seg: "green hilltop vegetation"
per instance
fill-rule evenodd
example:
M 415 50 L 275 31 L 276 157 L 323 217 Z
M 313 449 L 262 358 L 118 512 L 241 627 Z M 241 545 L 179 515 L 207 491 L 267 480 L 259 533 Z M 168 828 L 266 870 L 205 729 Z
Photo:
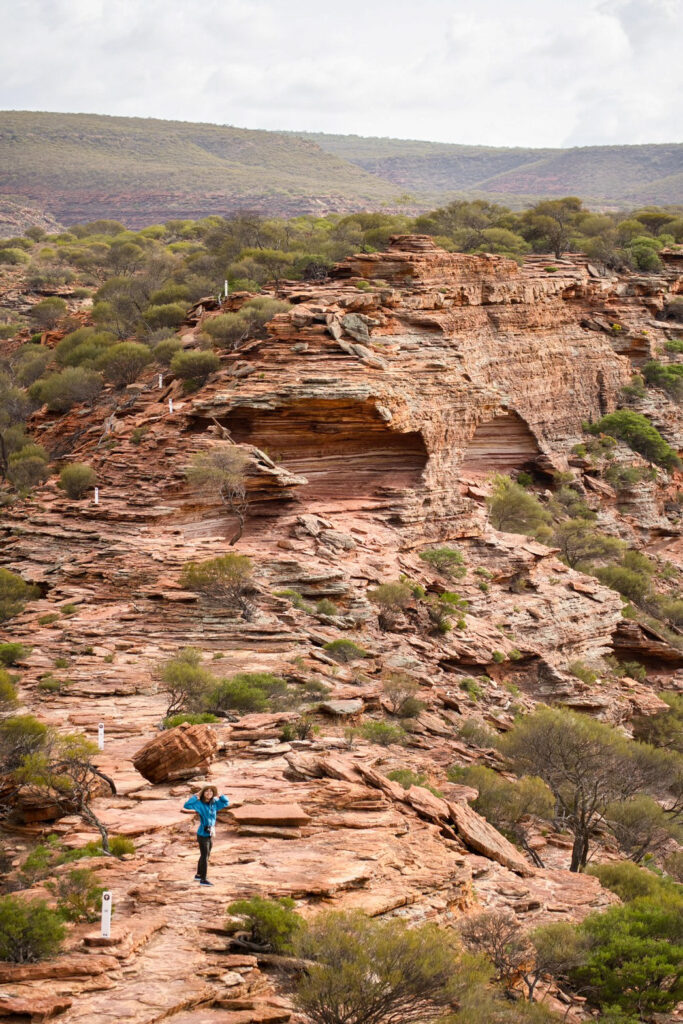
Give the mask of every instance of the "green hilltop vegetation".
M 412 140 L 253 130 L 218 125 L 98 115 L 0 111 L 0 194 L 36 204 L 47 214 L 66 224 L 113 217 L 134 228 L 173 218 L 195 218 L 249 208 L 274 216 L 332 212 L 347 213 L 361 209 L 419 212 L 458 198 L 479 197 L 521 208 L 540 198 L 574 194 L 596 205 L 620 210 L 639 205 L 677 203 L 683 195 L 683 145 L 598 146 L 569 149 L 537 149 L 455 145 Z

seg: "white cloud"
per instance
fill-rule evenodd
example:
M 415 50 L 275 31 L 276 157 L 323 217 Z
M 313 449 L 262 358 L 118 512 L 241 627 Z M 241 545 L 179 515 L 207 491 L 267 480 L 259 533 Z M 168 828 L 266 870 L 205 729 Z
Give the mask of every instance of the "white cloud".
M 683 122 L 679 98 L 683 84 L 683 64 L 678 57 L 683 0 L 573 0 L 572 6 L 547 0 L 387 0 L 345 0 L 344 5 L 325 5 L 316 0 L 7 0 L 0 0 L 5 28 L 0 44 L 3 72 L 0 105 L 5 108 L 95 112 L 227 123 L 254 128 L 309 130 L 500 145 L 552 146 L 609 143 L 681 141 Z

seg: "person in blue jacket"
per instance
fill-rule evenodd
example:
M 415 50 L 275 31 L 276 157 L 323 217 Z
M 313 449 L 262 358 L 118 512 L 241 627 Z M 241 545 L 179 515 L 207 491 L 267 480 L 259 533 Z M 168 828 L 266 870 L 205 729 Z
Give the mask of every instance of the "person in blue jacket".
M 184 804 L 184 809 L 196 811 L 199 817 L 199 824 L 197 832 L 197 841 L 199 845 L 200 855 L 195 880 L 205 887 L 213 885 L 207 878 L 208 864 L 211 852 L 217 814 L 219 810 L 229 806 L 229 800 L 224 794 L 219 797 L 215 787 L 209 786 L 203 788 L 199 794 L 191 796 Z

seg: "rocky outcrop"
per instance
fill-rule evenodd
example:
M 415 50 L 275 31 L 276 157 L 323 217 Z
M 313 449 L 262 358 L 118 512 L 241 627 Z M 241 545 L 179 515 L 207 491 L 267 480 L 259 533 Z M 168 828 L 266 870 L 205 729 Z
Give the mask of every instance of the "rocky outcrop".
M 133 765 L 140 774 L 149 781 L 156 784 L 161 782 L 185 777 L 189 774 L 198 774 L 206 770 L 218 750 L 218 741 L 214 730 L 211 726 L 182 724 L 163 733 L 143 746 L 133 757 Z

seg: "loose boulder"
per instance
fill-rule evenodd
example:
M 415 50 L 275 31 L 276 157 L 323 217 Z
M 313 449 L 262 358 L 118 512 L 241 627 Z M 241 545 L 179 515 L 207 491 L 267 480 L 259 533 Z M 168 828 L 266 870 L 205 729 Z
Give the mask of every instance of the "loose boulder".
M 207 768 L 217 753 L 218 741 L 215 731 L 210 725 L 200 724 L 192 725 L 185 723 L 163 733 L 143 746 L 133 758 L 134 767 L 145 779 L 154 784 L 184 778 Z

